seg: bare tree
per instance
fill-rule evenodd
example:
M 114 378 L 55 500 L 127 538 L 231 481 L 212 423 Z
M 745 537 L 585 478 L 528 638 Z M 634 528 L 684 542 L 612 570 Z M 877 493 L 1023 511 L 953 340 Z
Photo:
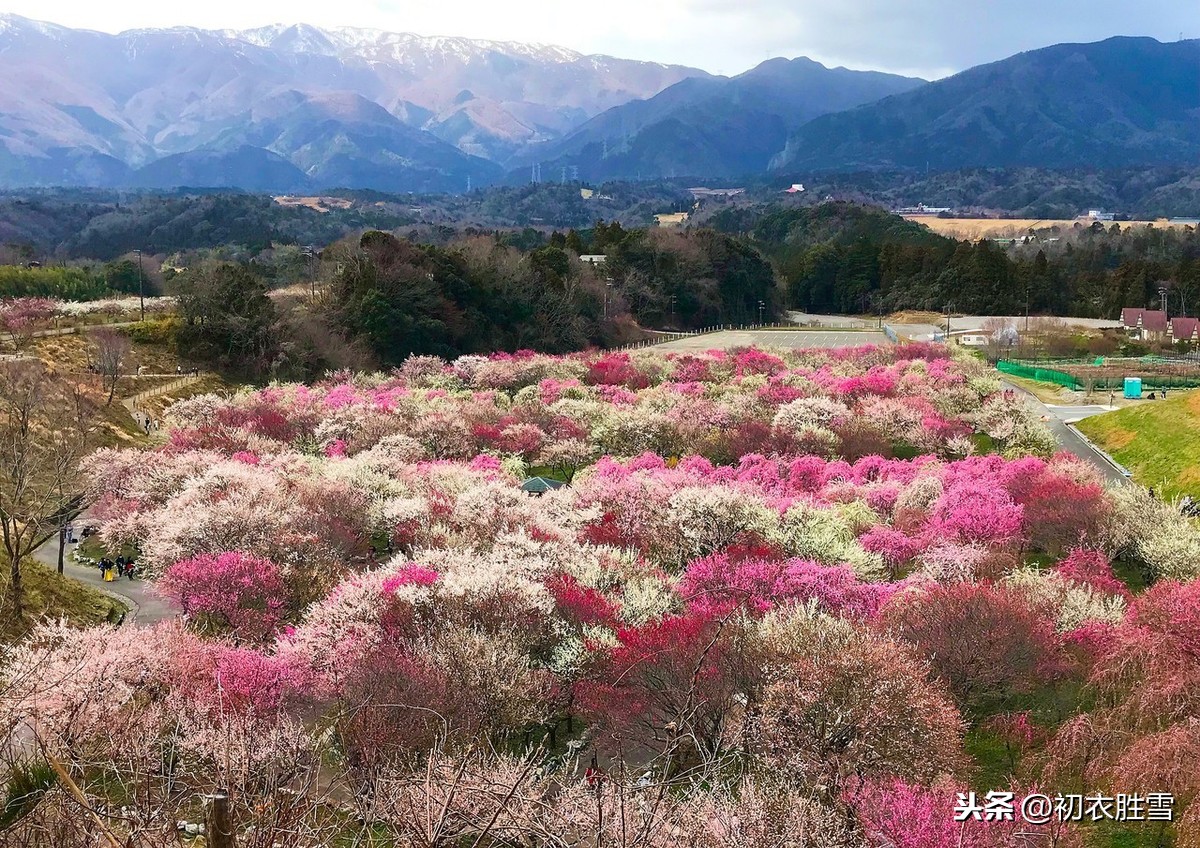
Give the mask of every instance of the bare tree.
M 131 342 L 128 336 L 113 328 L 101 328 L 91 334 L 96 369 L 101 377 L 103 387 L 107 394 L 106 405 L 111 405 L 126 360 L 131 350 Z
M 23 614 L 22 561 L 53 536 L 77 513 L 81 499 L 79 492 L 79 462 L 87 447 L 91 406 L 80 387 L 55 379 L 40 361 L 21 361 L 0 365 L 0 533 L 10 565 L 10 592 L 16 615 Z

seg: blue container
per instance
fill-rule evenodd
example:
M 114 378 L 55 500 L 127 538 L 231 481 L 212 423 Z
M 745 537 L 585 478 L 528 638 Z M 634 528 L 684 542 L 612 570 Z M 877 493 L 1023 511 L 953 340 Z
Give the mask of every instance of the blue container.
M 1142 378 L 1128 377 L 1124 381 L 1124 397 L 1127 399 L 1142 399 Z

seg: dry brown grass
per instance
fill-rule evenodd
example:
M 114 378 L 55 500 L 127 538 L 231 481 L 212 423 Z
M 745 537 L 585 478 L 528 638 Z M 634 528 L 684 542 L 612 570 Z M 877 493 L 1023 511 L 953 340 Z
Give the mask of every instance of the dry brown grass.
M 889 323 L 910 325 L 915 324 L 931 324 L 937 326 L 945 323 L 945 315 L 940 312 L 913 310 L 906 310 L 890 314 L 886 319 Z
M 351 200 L 343 198 L 333 197 L 305 196 L 277 196 L 272 199 L 277 205 L 295 207 L 306 207 L 325 214 L 333 209 L 348 209 L 354 204 Z
M 1087 219 L 1001 219 L 979 218 L 939 218 L 931 216 L 904 216 L 909 220 L 925 225 L 934 232 L 959 239 L 999 238 L 1024 236 L 1031 230 L 1043 230 L 1057 227 L 1062 230 L 1071 230 L 1077 222 L 1089 227 L 1092 222 Z M 1117 222 L 1123 230 L 1129 227 L 1147 226 L 1181 228 L 1185 224 L 1170 224 L 1165 218 L 1154 221 L 1127 221 Z M 1107 228 L 1114 222 L 1104 222 Z

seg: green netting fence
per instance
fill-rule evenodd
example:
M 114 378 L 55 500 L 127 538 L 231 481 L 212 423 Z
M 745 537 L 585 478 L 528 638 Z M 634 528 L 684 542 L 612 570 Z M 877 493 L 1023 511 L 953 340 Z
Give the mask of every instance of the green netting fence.
M 1124 362 L 1130 369 L 1127 374 L 1107 375 L 1075 375 L 1056 369 L 1030 363 L 1000 360 L 995 367 L 1003 373 L 1058 385 L 1074 390 L 1088 390 L 1094 392 L 1123 391 L 1125 376 L 1140 377 L 1145 392 L 1166 389 L 1188 389 L 1200 387 L 1200 371 L 1193 374 L 1156 373 L 1151 370 L 1139 370 L 1133 362 Z M 1108 364 L 1117 364 L 1112 360 L 1108 360 Z
M 996 365 L 997 369 L 1003 373 L 1015 376 L 1059 385 L 1077 391 L 1081 386 L 1077 378 L 1070 374 L 1065 372 L 1047 368 L 1030 366 L 1004 360 L 1000 360 Z

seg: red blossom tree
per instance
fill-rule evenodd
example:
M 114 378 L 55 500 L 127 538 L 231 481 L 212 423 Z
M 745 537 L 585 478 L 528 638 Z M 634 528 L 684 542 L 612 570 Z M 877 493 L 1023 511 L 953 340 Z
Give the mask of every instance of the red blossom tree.
M 1066 670 L 1051 615 L 1036 608 L 1021 595 L 992 584 L 964 582 L 896 595 L 881 614 L 881 626 L 916 646 L 930 662 L 935 674 L 945 681 L 964 710 L 985 714 L 1005 705 L 1013 697 L 1061 675 Z

